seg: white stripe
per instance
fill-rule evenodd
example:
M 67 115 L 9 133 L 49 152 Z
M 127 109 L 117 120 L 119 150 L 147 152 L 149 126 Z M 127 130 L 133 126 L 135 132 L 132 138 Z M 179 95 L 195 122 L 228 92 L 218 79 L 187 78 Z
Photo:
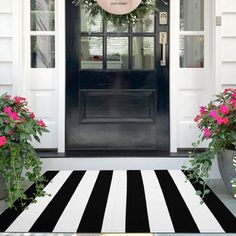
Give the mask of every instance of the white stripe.
M 113 175 L 110 189 L 107 203 L 103 221 L 102 230 L 103 233 L 108 232 L 113 232 L 124 233 L 126 225 L 125 221 L 126 217 L 126 206 L 127 184 L 127 176 L 126 171 L 113 171 Z
M 10 225 L 6 231 L 7 232 L 28 232 L 33 225 L 34 223 L 54 197 L 72 172 L 73 171 L 60 171 L 44 189 L 46 193 L 52 195 L 50 196 L 47 195 L 43 197 L 36 197 L 37 203 L 31 203 L 26 210 L 24 210 L 14 222 Z
M 189 181 L 186 181 L 186 176 L 179 170 L 170 170 L 169 172 L 176 185 L 184 200 L 191 213 L 191 214 L 201 233 L 214 233 L 225 232 L 214 216 L 205 203 L 201 204 L 201 199 L 197 194 L 196 196 L 196 191 L 192 185 Z
M 56 225 L 53 231 L 54 232 L 70 232 L 68 233 L 76 232 L 82 217 L 90 196 L 94 186 L 99 173 L 99 171 L 87 171 L 79 184 L 70 200 L 61 216 Z
M 175 232 L 165 200 L 162 190 L 156 175 L 154 171 L 144 170 L 142 172 L 141 170 L 144 187 L 147 206 L 150 230 L 152 232 Z

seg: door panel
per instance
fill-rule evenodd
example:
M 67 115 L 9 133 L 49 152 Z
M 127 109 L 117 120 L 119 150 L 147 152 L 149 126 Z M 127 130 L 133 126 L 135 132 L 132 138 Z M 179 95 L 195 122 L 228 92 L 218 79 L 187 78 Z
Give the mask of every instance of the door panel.
M 111 150 L 109 149 L 134 149 L 169 150 L 169 92 L 168 43 L 166 54 L 167 62 L 167 66 L 161 66 L 160 63 L 162 56 L 162 47 L 159 43 L 159 32 L 168 32 L 168 25 L 159 25 L 159 21 L 158 12 L 155 18 L 155 30 L 152 32 L 141 32 L 137 26 L 135 29 L 130 25 L 127 30 L 120 32 L 115 32 L 109 29 L 112 27 L 103 22 L 103 27 L 95 32 L 80 32 L 85 30 L 80 25 L 81 13 L 79 8 L 72 5 L 70 0 L 67 0 L 67 49 L 66 110 L 66 146 L 67 150 L 94 149 Z M 168 12 L 169 6 L 167 1 L 158 1 L 158 5 L 159 11 L 164 11 Z

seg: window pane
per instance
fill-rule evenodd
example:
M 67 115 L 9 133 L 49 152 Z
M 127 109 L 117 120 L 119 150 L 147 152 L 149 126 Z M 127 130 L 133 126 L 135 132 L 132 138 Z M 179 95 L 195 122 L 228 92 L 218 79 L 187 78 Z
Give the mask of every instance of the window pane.
M 101 37 L 81 37 L 81 69 L 102 69 L 103 67 L 103 38 Z
M 34 11 L 54 11 L 54 0 L 31 0 L 31 10 Z
M 155 28 L 154 19 L 154 11 L 150 11 L 150 13 L 142 20 L 137 23 L 133 26 L 133 32 L 154 32 L 154 26 Z
M 84 8 L 81 8 L 81 32 L 102 32 L 103 28 L 103 24 L 102 17 L 101 15 L 96 15 L 98 16 L 94 17 L 93 21 L 91 24 L 91 20 L 88 14 Z
M 120 26 L 119 25 L 115 25 L 109 21 L 108 20 L 107 27 L 107 32 L 128 32 L 128 24 L 124 24 Z
M 132 68 L 135 69 L 154 69 L 154 38 L 152 37 L 134 37 L 133 40 L 133 63 Z
M 108 37 L 107 40 L 107 69 L 128 69 L 128 38 L 126 37 Z
M 54 68 L 55 66 L 55 37 L 53 36 L 31 36 L 31 67 L 34 68 Z
M 183 68 L 203 68 L 204 66 L 204 36 L 180 36 L 180 67 Z
M 31 10 L 31 30 L 34 31 L 53 31 L 55 30 L 54 13 L 55 12 L 48 12 L 38 11 L 32 12 Z
M 204 0 L 180 0 L 180 30 L 185 31 L 204 31 Z

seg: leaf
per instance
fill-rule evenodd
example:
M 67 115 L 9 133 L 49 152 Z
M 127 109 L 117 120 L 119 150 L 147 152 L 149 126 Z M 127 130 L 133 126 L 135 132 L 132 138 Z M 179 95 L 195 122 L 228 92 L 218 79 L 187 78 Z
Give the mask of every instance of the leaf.
M 40 143 L 40 138 L 38 136 L 34 135 L 34 139 L 38 142 Z

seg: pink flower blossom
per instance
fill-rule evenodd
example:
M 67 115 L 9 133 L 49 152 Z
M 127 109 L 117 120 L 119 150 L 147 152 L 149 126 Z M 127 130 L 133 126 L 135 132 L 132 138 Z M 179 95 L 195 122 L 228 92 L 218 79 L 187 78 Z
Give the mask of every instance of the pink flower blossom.
M 217 111 L 216 110 L 212 110 L 209 115 L 211 117 L 217 119 L 218 118 Z
M 201 106 L 200 109 L 200 114 L 202 115 L 206 113 L 206 107 L 205 106 Z
M 194 119 L 195 122 L 198 122 L 201 117 L 200 115 L 197 115 Z
M 6 137 L 5 136 L 1 136 L 0 139 L 0 147 L 4 146 L 6 143 Z
M 33 120 L 35 117 L 34 113 L 31 113 L 30 116 Z
M 42 120 L 38 120 L 38 123 L 41 127 L 45 127 L 46 126 L 44 122 Z
M 226 118 L 222 118 L 223 125 L 224 123 L 225 125 L 229 123 L 229 121 L 228 117 L 224 117 Z
M 219 111 L 221 114 L 225 114 L 225 115 L 229 114 L 230 110 L 227 106 L 223 105 L 220 105 L 220 107 Z
M 223 118 L 221 117 L 217 117 L 216 120 L 217 120 L 217 124 L 220 125 L 223 123 Z
M 11 107 L 6 107 L 4 110 L 5 113 L 9 115 L 8 116 L 12 118 L 13 120 L 17 120 L 19 117 L 17 113 L 13 112 Z
M 19 117 L 17 113 L 13 112 L 9 113 L 8 112 L 9 117 L 10 117 L 14 120 L 18 120 Z
M 12 112 L 12 108 L 8 106 L 8 108 L 7 106 L 4 110 L 4 112 L 7 114 Z
M 19 104 L 21 103 L 21 101 L 19 97 L 15 97 L 13 98 L 16 103 Z
M 207 139 L 210 138 L 211 134 L 211 131 L 207 128 L 205 128 L 204 131 L 204 135 Z
M 234 99 L 236 99 L 236 93 L 232 93 L 234 94 L 231 94 L 231 98 Z

